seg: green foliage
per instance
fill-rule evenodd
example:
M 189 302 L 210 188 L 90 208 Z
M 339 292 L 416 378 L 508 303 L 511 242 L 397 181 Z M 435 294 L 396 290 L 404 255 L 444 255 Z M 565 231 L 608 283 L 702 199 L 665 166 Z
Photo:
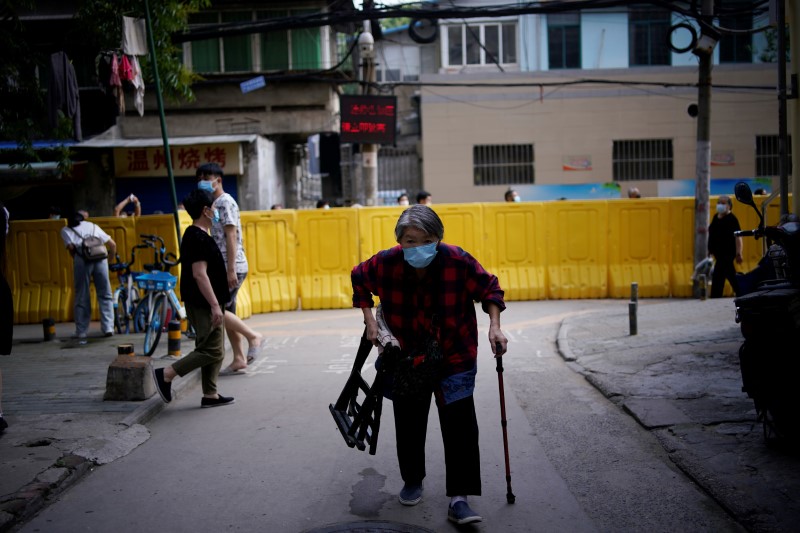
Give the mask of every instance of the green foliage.
M 393 17 L 389 18 L 380 19 L 380 24 L 383 29 L 390 29 L 410 24 L 411 19 L 407 17 Z
M 765 32 L 766 45 L 759 55 L 759 59 L 763 62 L 768 63 L 776 63 L 778 60 L 777 52 L 778 54 L 778 33 L 776 28 L 768 28 Z M 786 58 L 789 62 L 790 48 L 789 29 L 787 25 L 786 32 Z
M 149 2 L 149 6 L 160 81 L 163 94 L 173 101 L 194 101 L 194 94 L 190 86 L 201 77 L 186 69 L 181 62 L 181 48 L 172 43 L 170 35 L 187 28 L 188 15 L 211 5 L 211 0 L 154 0 Z M 119 48 L 122 31 L 122 15 L 138 18 L 145 18 L 145 5 L 143 0 L 84 0 L 77 14 L 78 24 L 77 31 L 83 41 L 99 51 Z M 140 59 L 142 69 L 146 82 L 154 83 L 153 71 L 149 55 Z

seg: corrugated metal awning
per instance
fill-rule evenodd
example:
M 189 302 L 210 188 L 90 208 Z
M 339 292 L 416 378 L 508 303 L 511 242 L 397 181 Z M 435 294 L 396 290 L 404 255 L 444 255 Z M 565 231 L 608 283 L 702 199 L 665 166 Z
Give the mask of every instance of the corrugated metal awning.
M 155 137 L 153 138 L 130 138 L 102 139 L 94 138 L 73 145 L 74 148 L 94 148 L 137 147 L 155 147 L 164 145 L 162 137 Z M 169 142 L 170 146 L 179 146 L 244 142 L 253 142 L 258 138 L 257 134 L 235 134 L 231 135 L 222 135 L 179 137 L 173 137 L 169 138 Z

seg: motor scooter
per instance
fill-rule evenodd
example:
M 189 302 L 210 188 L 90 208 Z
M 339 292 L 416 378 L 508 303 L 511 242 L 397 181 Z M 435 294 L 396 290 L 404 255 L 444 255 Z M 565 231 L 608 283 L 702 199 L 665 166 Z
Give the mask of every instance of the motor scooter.
M 800 444 L 800 395 L 797 390 L 797 380 L 800 375 L 800 219 L 794 215 L 783 216 L 777 226 L 765 226 L 763 215 L 754 202 L 751 190 L 745 182 L 735 184 L 735 196 L 739 201 L 752 207 L 759 216 L 759 227 L 753 230 L 737 231 L 736 235 L 767 239 L 768 248 L 759 265 L 760 270 L 746 294 L 740 293 L 734 300 L 736 311 L 736 322 L 740 324 L 744 339 L 739 352 L 743 389 L 754 402 L 758 422 L 762 423 L 766 443 L 787 442 L 794 446 Z

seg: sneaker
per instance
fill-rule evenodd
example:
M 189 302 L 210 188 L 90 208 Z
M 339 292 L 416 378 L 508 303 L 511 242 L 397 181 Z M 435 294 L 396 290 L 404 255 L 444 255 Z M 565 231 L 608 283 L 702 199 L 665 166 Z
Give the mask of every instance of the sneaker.
M 217 399 L 203 397 L 201 401 L 201 408 L 207 408 L 228 405 L 235 403 L 235 399 L 232 397 L 225 397 L 219 394 Z
M 399 494 L 399 501 L 402 505 L 413 506 L 419 503 L 422 500 L 423 486 L 421 482 L 417 484 L 405 483 Z
M 171 382 L 166 382 L 164 379 L 164 368 L 153 368 L 153 376 L 157 391 L 165 403 L 170 403 L 172 399 L 171 386 Z
M 112 337 L 114 335 L 113 331 L 107 331 L 106 333 L 105 331 L 103 335 L 106 337 Z
M 470 523 L 481 522 L 482 518 L 470 508 L 466 501 L 458 501 L 452 506 L 448 506 L 448 519 L 456 524 L 461 525 Z
M 84 337 L 78 337 L 77 340 L 77 344 L 80 345 L 86 345 L 88 344 L 88 340 L 87 337 L 83 336 Z

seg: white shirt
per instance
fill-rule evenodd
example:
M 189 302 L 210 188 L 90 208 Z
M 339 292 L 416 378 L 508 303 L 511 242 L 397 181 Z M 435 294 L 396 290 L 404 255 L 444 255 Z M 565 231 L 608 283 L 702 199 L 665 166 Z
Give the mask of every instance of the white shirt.
M 82 243 L 83 238 L 90 235 L 94 235 L 100 237 L 105 244 L 112 238 L 98 226 L 92 222 L 82 221 L 75 228 L 65 227 L 61 229 L 61 236 L 67 248 L 71 244 L 79 248 Z

